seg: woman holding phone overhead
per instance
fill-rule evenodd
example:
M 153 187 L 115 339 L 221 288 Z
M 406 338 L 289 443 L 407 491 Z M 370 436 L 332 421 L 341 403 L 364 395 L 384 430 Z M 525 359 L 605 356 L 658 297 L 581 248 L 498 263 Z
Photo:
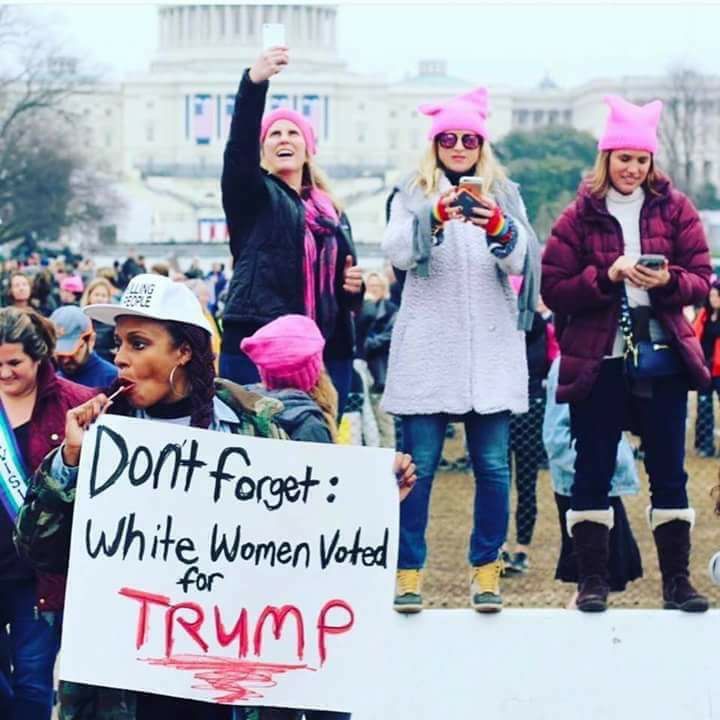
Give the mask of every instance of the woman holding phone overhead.
M 708 291 L 711 272 L 707 242 L 699 216 L 690 201 L 656 168 L 657 132 L 662 106 L 659 100 L 639 107 L 615 95 L 604 98 L 610 109 L 594 169 L 582 183 L 576 198 L 555 223 L 544 254 L 542 294 L 562 328 L 558 402 L 570 402 L 571 430 L 576 442 L 575 480 L 566 521 L 579 563 L 578 608 L 584 611 L 603 611 L 607 604 L 608 533 L 614 522 L 608 496 L 622 430 L 631 429 L 642 437 L 651 495 L 648 520 L 655 539 L 662 579 L 664 608 L 705 612 L 709 601 L 695 590 L 689 579 L 690 536 L 695 514 L 689 506 L 684 465 L 688 388 L 706 388 L 710 379 L 700 344 L 682 311 L 684 306 L 702 303 Z
M 486 89 L 480 88 L 442 104 L 421 106 L 420 111 L 432 118 L 428 146 L 419 168 L 394 191 L 383 247 L 394 267 L 408 271 L 391 341 L 383 408 L 402 417 L 403 451 L 412 454 L 418 477 L 415 489 L 401 507 L 399 556 L 395 610 L 407 613 L 422 610 L 421 580 L 427 552 L 425 538 L 432 481 L 440 459 L 448 421 L 464 421 L 476 484 L 474 522 L 469 551 L 471 606 L 482 613 L 501 610 L 499 553 L 507 532 L 509 483 L 508 444 L 510 414 L 528 411 L 528 386 L 524 331 L 532 323 L 539 282 L 539 249 L 516 186 L 507 179 L 491 150 L 486 123 L 488 109 Z M 523 288 L 517 300 L 510 286 L 508 274 L 524 274 Z
M 234 266 L 224 313 L 224 331 L 220 361 L 220 375 L 245 384 L 260 381 L 255 366 L 240 349 L 241 341 L 275 318 L 294 313 L 306 315 L 314 319 L 327 342 L 323 359 L 339 395 L 340 416 L 349 390 L 354 346 L 352 311 L 362 305 L 362 274 L 358 268 L 348 220 L 332 197 L 326 180 L 314 162 L 317 146 L 315 131 L 308 119 L 289 108 L 278 108 L 263 116 L 270 77 L 282 71 L 289 61 L 287 46 L 267 48 L 242 76 L 224 157 L 222 192 Z

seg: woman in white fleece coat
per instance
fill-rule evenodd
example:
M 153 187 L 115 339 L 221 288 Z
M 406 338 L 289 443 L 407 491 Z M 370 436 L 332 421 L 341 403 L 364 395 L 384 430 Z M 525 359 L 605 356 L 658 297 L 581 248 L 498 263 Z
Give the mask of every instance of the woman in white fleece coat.
M 463 420 L 476 481 L 474 520 L 469 549 L 471 605 L 478 611 L 498 611 L 502 605 L 499 588 L 500 565 L 498 554 L 507 532 L 509 481 L 508 439 L 510 414 L 528 412 L 528 382 L 524 335 L 508 274 L 523 274 L 525 282 L 536 286 L 539 250 L 516 186 L 508 180 L 494 159 L 486 136 L 487 94 L 484 87 L 441 105 L 421 106 L 420 110 L 432 117 L 431 144 L 419 171 L 400 186 L 392 199 L 383 248 L 393 265 L 408 272 L 392 337 L 383 408 L 402 417 L 403 450 L 411 453 L 418 468 L 418 482 L 412 497 L 401 508 L 400 545 L 395 609 L 403 613 L 422 610 L 421 577 L 426 558 L 425 536 L 431 487 L 441 454 L 448 421 Z M 460 176 L 482 176 L 482 193 L 472 197 L 458 190 Z

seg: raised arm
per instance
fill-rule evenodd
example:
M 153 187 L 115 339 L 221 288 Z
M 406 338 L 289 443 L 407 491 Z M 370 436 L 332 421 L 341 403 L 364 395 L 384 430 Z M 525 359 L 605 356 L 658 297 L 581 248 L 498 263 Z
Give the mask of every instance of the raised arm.
M 258 211 L 268 199 L 263 170 L 260 165 L 260 131 L 270 77 L 279 72 L 288 62 L 287 48 L 271 48 L 260 55 L 251 68 L 244 71 L 237 94 L 229 134 L 224 153 L 221 184 L 223 206 L 229 227 L 233 256 L 237 255 L 236 243 L 241 235 L 242 226 L 253 221 Z

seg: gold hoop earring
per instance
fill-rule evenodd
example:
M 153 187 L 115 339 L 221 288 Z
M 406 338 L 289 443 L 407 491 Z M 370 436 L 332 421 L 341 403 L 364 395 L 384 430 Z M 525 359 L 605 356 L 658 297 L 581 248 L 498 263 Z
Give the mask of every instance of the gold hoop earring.
M 172 393 L 176 395 L 176 396 L 180 396 L 180 393 L 178 393 L 174 385 L 175 373 L 180 366 L 182 365 L 178 364 L 179 365 L 174 366 L 170 373 L 169 378 L 169 383 Z

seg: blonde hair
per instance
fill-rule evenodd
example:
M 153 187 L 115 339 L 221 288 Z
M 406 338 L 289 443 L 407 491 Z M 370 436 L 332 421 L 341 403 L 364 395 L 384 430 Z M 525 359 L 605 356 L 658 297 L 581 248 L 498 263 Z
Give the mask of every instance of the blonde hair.
M 109 296 L 108 302 L 111 302 L 115 291 L 110 281 L 103 277 L 97 277 L 89 283 L 82 295 L 79 306 L 84 307 L 88 305 L 90 296 L 97 287 L 105 287 Z
M 333 443 L 337 443 L 338 433 L 337 419 L 338 403 L 338 394 L 327 371 L 323 369 L 315 385 L 308 394 L 321 410 Z
M 342 212 L 343 206 L 336 196 L 332 193 L 327 175 L 314 161 L 312 157 L 308 154 L 306 149 L 306 158 L 303 164 L 301 182 L 301 198 L 312 189 L 318 189 L 328 195 L 338 214 Z M 261 146 L 261 159 L 260 163 L 261 167 L 271 174 L 273 174 L 264 159 Z
M 438 191 L 440 182 L 443 172 L 438 159 L 436 144 L 434 140 L 421 159 L 417 175 L 412 187 L 419 187 L 427 197 Z M 474 169 L 474 174 L 483 178 L 485 191 L 492 192 L 494 184 L 507 181 L 507 176 L 502 166 L 496 158 L 489 143 L 484 141 L 481 146 L 478 161 Z
M 364 281 L 367 288 L 371 279 L 375 278 L 382 284 L 383 290 L 383 299 L 389 299 L 390 295 L 390 285 L 386 276 L 382 273 L 376 271 L 372 271 L 365 274 Z M 367 299 L 371 298 L 368 288 L 366 289 L 365 298 Z
M 611 186 L 610 174 L 609 169 L 611 150 L 599 151 L 596 157 L 593 169 L 586 175 L 584 179 L 590 193 L 597 198 L 605 198 Z M 660 179 L 664 178 L 664 175 L 656 168 L 654 155 L 650 153 L 650 168 L 646 177 L 642 184 L 644 191 L 657 195 L 659 194 L 655 186 Z

